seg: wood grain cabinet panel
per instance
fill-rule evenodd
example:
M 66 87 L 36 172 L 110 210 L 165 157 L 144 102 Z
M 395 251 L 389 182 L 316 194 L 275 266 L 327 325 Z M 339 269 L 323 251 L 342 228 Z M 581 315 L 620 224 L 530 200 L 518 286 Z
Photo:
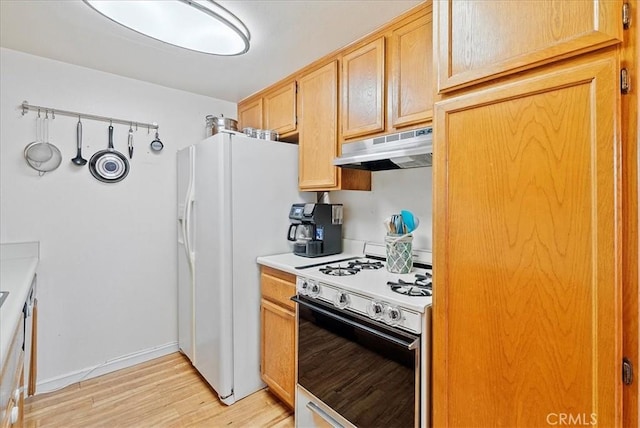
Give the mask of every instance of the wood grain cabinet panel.
M 384 114 L 385 62 L 385 37 L 380 37 L 363 46 L 342 56 L 342 74 L 341 78 L 342 92 L 342 136 L 346 139 L 385 130 Z
M 390 75 L 389 80 L 389 97 L 391 101 L 391 127 L 398 128 L 432 120 L 433 110 L 433 76 L 432 15 L 430 9 L 427 14 L 393 31 L 390 37 L 389 50 Z
M 338 139 L 338 68 L 337 61 L 332 61 L 300 77 L 298 92 L 298 102 L 300 122 L 299 128 L 299 186 L 301 190 L 317 191 L 326 190 L 371 190 L 371 175 L 369 171 L 345 169 L 339 168 L 333 165 L 333 160 L 340 153 Z
M 446 284 L 434 293 L 433 426 L 549 426 L 559 413 L 570 414 L 589 425 L 595 419 L 599 427 L 621 426 L 621 338 L 622 324 L 621 291 L 620 164 L 618 63 L 615 49 L 544 69 L 494 87 L 441 101 L 435 105 L 434 200 L 434 284 Z
M 273 393 L 293 409 L 295 398 L 295 335 L 296 331 L 295 310 L 295 305 L 290 299 L 295 293 L 295 284 L 296 279 L 294 275 L 264 266 L 261 266 L 261 287 L 262 291 L 261 308 L 261 377 Z
M 597 49 L 620 42 L 622 38 L 621 20 L 622 0 L 592 0 L 546 1 L 529 0 L 515 1 L 481 1 L 445 0 L 434 2 L 435 16 L 439 23 L 436 42 L 439 65 L 437 87 L 439 92 L 443 93 L 477 83 Z
M 303 190 L 338 188 L 338 168 L 333 165 L 333 159 L 338 155 L 338 131 L 337 127 L 338 111 L 338 90 L 337 61 L 333 61 L 328 64 L 299 78 L 299 111 L 301 122 L 299 133 L 300 144 L 299 151 L 299 187 Z
M 250 127 L 259 129 L 263 129 L 263 122 L 262 118 L 263 114 L 263 101 L 261 97 L 257 99 L 242 101 L 238 106 L 238 128 L 241 130 L 246 127 Z
M 293 409 L 295 392 L 295 313 L 265 299 L 262 299 L 261 307 L 262 339 L 263 344 L 261 370 L 262 378 L 272 391 Z
M 295 131 L 297 126 L 296 105 L 296 81 L 291 81 L 275 89 L 264 95 L 263 100 L 263 121 L 264 129 L 274 130 L 283 135 Z

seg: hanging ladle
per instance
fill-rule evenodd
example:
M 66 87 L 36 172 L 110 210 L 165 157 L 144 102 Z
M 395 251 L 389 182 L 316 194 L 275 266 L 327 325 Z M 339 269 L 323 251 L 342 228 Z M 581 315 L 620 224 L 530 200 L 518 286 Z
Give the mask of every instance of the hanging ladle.
M 77 125 L 77 156 L 70 160 L 77 166 L 82 166 L 86 164 L 87 160 L 83 158 L 81 154 L 82 140 L 82 124 L 79 116 L 79 119 Z

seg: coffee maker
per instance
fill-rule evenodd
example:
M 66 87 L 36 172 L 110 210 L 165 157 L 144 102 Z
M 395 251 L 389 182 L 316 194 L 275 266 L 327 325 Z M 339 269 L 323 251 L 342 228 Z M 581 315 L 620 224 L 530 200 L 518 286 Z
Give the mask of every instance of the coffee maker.
M 291 223 L 287 235 L 288 241 L 294 241 L 293 250 L 294 254 L 305 257 L 317 257 L 342 253 L 342 230 L 343 204 L 301 203 L 292 205 L 289 215 Z

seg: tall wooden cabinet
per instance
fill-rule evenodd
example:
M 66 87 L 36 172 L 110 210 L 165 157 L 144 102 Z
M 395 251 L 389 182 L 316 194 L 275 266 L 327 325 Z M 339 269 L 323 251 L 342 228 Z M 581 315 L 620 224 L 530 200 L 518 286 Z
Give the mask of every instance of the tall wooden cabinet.
M 624 123 L 621 114 L 620 69 L 621 49 L 609 45 L 622 39 L 619 2 L 482 2 L 449 0 L 435 3 L 438 88 L 442 94 L 434 109 L 434 192 L 433 425 L 440 427 L 475 426 L 541 426 L 560 425 L 637 426 L 637 385 L 622 386 L 622 356 L 631 356 L 637 368 L 637 281 L 624 267 L 638 250 L 626 242 L 625 233 L 637 233 L 637 186 L 625 182 L 623 168 L 638 172 L 635 142 L 621 139 L 625 126 L 637 138 L 637 118 Z M 630 324 L 623 324 L 623 313 L 636 311 Z M 636 290 L 635 297 L 624 289 Z

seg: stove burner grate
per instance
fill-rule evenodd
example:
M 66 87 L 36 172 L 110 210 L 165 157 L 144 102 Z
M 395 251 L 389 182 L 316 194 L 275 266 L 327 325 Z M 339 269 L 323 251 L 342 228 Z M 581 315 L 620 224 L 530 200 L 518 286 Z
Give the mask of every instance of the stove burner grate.
M 332 266 L 328 265 L 325 267 L 319 269 L 322 273 L 333 276 L 348 276 L 357 274 L 361 270 L 350 266 Z
M 415 276 L 415 280 L 414 284 L 418 286 L 425 287 L 431 289 L 432 287 L 432 274 L 428 272 L 425 272 L 425 274 L 416 274 Z
M 348 263 L 349 268 L 352 268 L 362 270 L 375 270 L 380 269 L 385 265 L 380 261 L 360 260 L 356 260 Z
M 423 297 L 432 295 L 432 288 L 430 279 L 426 275 L 416 274 L 416 281 L 412 283 L 400 279 L 396 282 L 388 281 L 387 284 L 394 292 L 405 295 L 415 297 Z

